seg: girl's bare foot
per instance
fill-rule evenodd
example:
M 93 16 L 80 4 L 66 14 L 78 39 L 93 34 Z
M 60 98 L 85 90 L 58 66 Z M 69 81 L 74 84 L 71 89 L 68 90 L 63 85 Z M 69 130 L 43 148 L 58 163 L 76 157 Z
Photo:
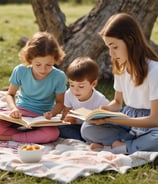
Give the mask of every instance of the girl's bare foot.
M 93 149 L 91 150 L 96 149 L 111 149 L 111 146 L 105 146 L 101 144 L 97 143 L 91 143 L 90 145 L 90 149 Z

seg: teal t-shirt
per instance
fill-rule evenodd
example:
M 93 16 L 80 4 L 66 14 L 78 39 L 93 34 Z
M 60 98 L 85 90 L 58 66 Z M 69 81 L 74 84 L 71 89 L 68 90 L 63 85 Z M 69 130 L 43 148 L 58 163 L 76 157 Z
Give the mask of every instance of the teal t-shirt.
M 25 67 L 25 66 L 21 64 L 17 66 L 16 66 L 13 71 L 9 81 L 15 86 L 18 86 L 20 89 L 18 95 L 17 101 L 16 102 L 17 106 L 28 109 L 29 110 L 36 113 L 41 114 L 51 110 L 53 107 L 55 103 L 55 95 L 64 93 L 66 89 L 66 77 L 64 72 L 57 68 L 53 66 L 51 71 L 45 79 L 41 80 L 37 80 L 33 77 L 32 72 L 32 67 Z

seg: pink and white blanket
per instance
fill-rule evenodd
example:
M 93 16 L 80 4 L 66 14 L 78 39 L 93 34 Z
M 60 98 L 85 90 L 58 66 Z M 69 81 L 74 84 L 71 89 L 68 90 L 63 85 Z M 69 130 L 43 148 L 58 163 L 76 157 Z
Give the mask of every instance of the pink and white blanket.
M 21 161 L 17 152 L 17 149 L 21 144 L 17 142 L 10 141 L 6 142 L 0 141 L 0 169 L 10 171 L 19 171 L 31 176 L 42 177 L 46 177 L 58 181 L 62 183 L 68 183 L 76 179 L 77 177 L 82 176 L 86 177 L 94 173 L 99 173 L 105 171 L 113 170 L 122 174 L 126 173 L 128 169 L 148 163 L 153 162 L 158 155 L 158 152 L 136 152 L 130 155 L 117 154 L 113 154 L 109 152 L 103 151 L 97 152 L 89 150 L 89 148 L 87 144 L 83 142 L 77 140 L 69 139 L 63 139 L 59 138 L 56 142 L 45 145 L 43 156 L 41 161 L 37 163 L 24 163 Z
M 46 177 L 58 181 L 62 183 L 68 183 L 74 180 L 80 176 L 88 176 L 94 173 L 99 173 L 105 171 L 113 170 L 122 174 L 126 173 L 128 169 L 138 166 L 146 164 L 154 161 L 158 155 L 158 152 L 136 152 L 130 155 L 117 154 L 113 154 L 109 152 L 103 151 L 98 152 L 90 150 L 88 145 L 85 143 L 77 140 L 69 139 L 63 139 L 59 138 L 55 143 L 45 144 L 43 156 L 41 161 L 37 163 L 24 163 L 21 161 L 17 152 L 17 148 L 22 144 L 17 142 L 11 141 L 0 141 L 0 169 L 8 171 L 19 171 L 31 176 L 42 177 Z M 6 108 L 6 104 L 4 100 L 5 92 L 0 92 L 0 105 L 2 108 Z

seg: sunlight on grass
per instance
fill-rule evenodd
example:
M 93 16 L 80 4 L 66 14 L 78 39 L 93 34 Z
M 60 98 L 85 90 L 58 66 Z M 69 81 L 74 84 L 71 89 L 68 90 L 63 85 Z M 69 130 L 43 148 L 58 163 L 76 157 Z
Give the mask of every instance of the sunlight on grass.
M 158 44 L 158 17 L 157 20 L 154 25 L 151 36 L 151 40 L 155 43 Z
M 28 5 L 24 4 L 18 5 L 15 4 L 11 5 L 0 5 L 0 36 L 2 39 L 0 46 L 0 57 L 1 55 L 0 64 L 1 66 L 0 75 L 3 80 L 1 79 L 0 84 L 0 89 L 4 86 L 8 85 L 8 79 L 11 73 L 13 68 L 18 64 L 19 64 L 18 53 L 20 49 L 20 48 L 17 44 L 20 38 L 24 36 L 29 37 L 38 30 L 38 26 L 35 22 L 36 19 L 33 12 L 32 7 L 31 5 L 27 4 Z M 91 4 L 81 5 L 70 4 L 66 3 L 62 3 L 61 6 L 61 10 L 65 13 L 67 18 L 66 20 L 66 24 L 69 25 L 80 17 L 86 14 L 90 11 L 93 6 L 91 2 Z
M 92 4 L 88 4 L 84 5 L 86 4 L 80 5 L 72 4 L 65 3 L 61 3 L 60 6 L 62 11 L 65 13 L 66 17 L 66 24 L 69 25 L 75 21 L 82 16 L 87 15 L 91 9 L 92 9 L 94 5 Z M 71 8 L 70 6 L 71 5 Z
M 0 88 L 1 88 L 8 85 L 8 79 L 11 73 L 11 72 L 16 65 L 19 64 L 18 53 L 20 48 L 17 43 L 18 43 L 19 39 L 24 36 L 28 37 L 38 30 L 38 27 L 36 23 L 35 25 L 35 19 L 31 5 L 1 5 L 0 8 L 0 28 L 1 26 L 0 32 L 0 36 L 2 40 L 0 43 L 0 54 L 1 58 L 0 61 L 1 69 L 0 74 L 2 78 L 3 75 L 3 80 L 1 77 L 0 84 Z
M 24 36 L 29 37 L 34 34 L 38 30 L 38 26 L 35 22 L 36 19 L 33 12 L 32 7 L 30 4 L 22 4 L 18 5 L 14 4 L 12 5 L 0 5 L 0 40 L 1 38 L 0 47 L 0 67 L 1 65 L 0 74 L 0 79 L 1 77 L 0 85 L 0 89 L 4 86 L 8 85 L 8 80 L 11 73 L 11 72 L 16 65 L 19 64 L 18 53 L 21 47 L 17 44 L 20 38 Z M 80 5 L 72 3 L 60 3 L 60 7 L 62 11 L 66 16 L 66 24 L 69 25 L 74 22 L 81 17 L 88 14 L 95 4 L 94 1 L 89 1 L 89 3 Z M 151 39 L 156 43 L 158 43 L 158 22 L 157 20 L 153 29 Z M 108 90 L 102 88 L 101 86 L 98 86 L 103 92 Z
M 4 28 L 0 30 L 0 35 L 6 37 L 4 38 L 8 40 L 11 42 L 17 39 L 19 39 L 19 36 L 25 36 L 23 35 L 31 36 L 33 32 L 37 31 L 38 30 L 38 26 L 35 23 L 35 19 L 31 5 L 1 5 L 0 8 L 0 19 L 1 29 L 2 27 Z

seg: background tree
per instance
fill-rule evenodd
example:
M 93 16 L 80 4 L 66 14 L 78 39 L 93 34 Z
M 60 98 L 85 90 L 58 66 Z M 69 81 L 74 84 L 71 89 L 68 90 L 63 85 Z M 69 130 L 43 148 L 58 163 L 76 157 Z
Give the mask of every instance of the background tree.
M 82 55 L 90 56 L 92 58 L 96 60 L 99 65 L 100 71 L 100 78 L 108 79 L 112 77 L 111 70 L 111 64 L 107 49 L 106 48 L 103 41 L 98 34 L 108 18 L 113 14 L 120 12 L 126 12 L 131 14 L 136 17 L 141 24 L 143 28 L 145 34 L 148 40 L 150 40 L 151 33 L 155 22 L 158 15 L 157 6 L 158 8 L 158 1 L 152 0 L 125 0 L 101 0 L 97 1 L 93 9 L 86 15 L 80 18 L 72 24 L 66 27 L 65 20 L 65 16 L 60 8 L 57 0 L 43 0 L 45 1 L 37 0 L 33 0 L 31 1 L 34 13 L 36 17 L 40 32 L 41 31 L 46 31 L 53 33 L 63 47 L 66 53 L 65 62 L 59 67 L 65 71 L 70 62 L 76 57 Z

